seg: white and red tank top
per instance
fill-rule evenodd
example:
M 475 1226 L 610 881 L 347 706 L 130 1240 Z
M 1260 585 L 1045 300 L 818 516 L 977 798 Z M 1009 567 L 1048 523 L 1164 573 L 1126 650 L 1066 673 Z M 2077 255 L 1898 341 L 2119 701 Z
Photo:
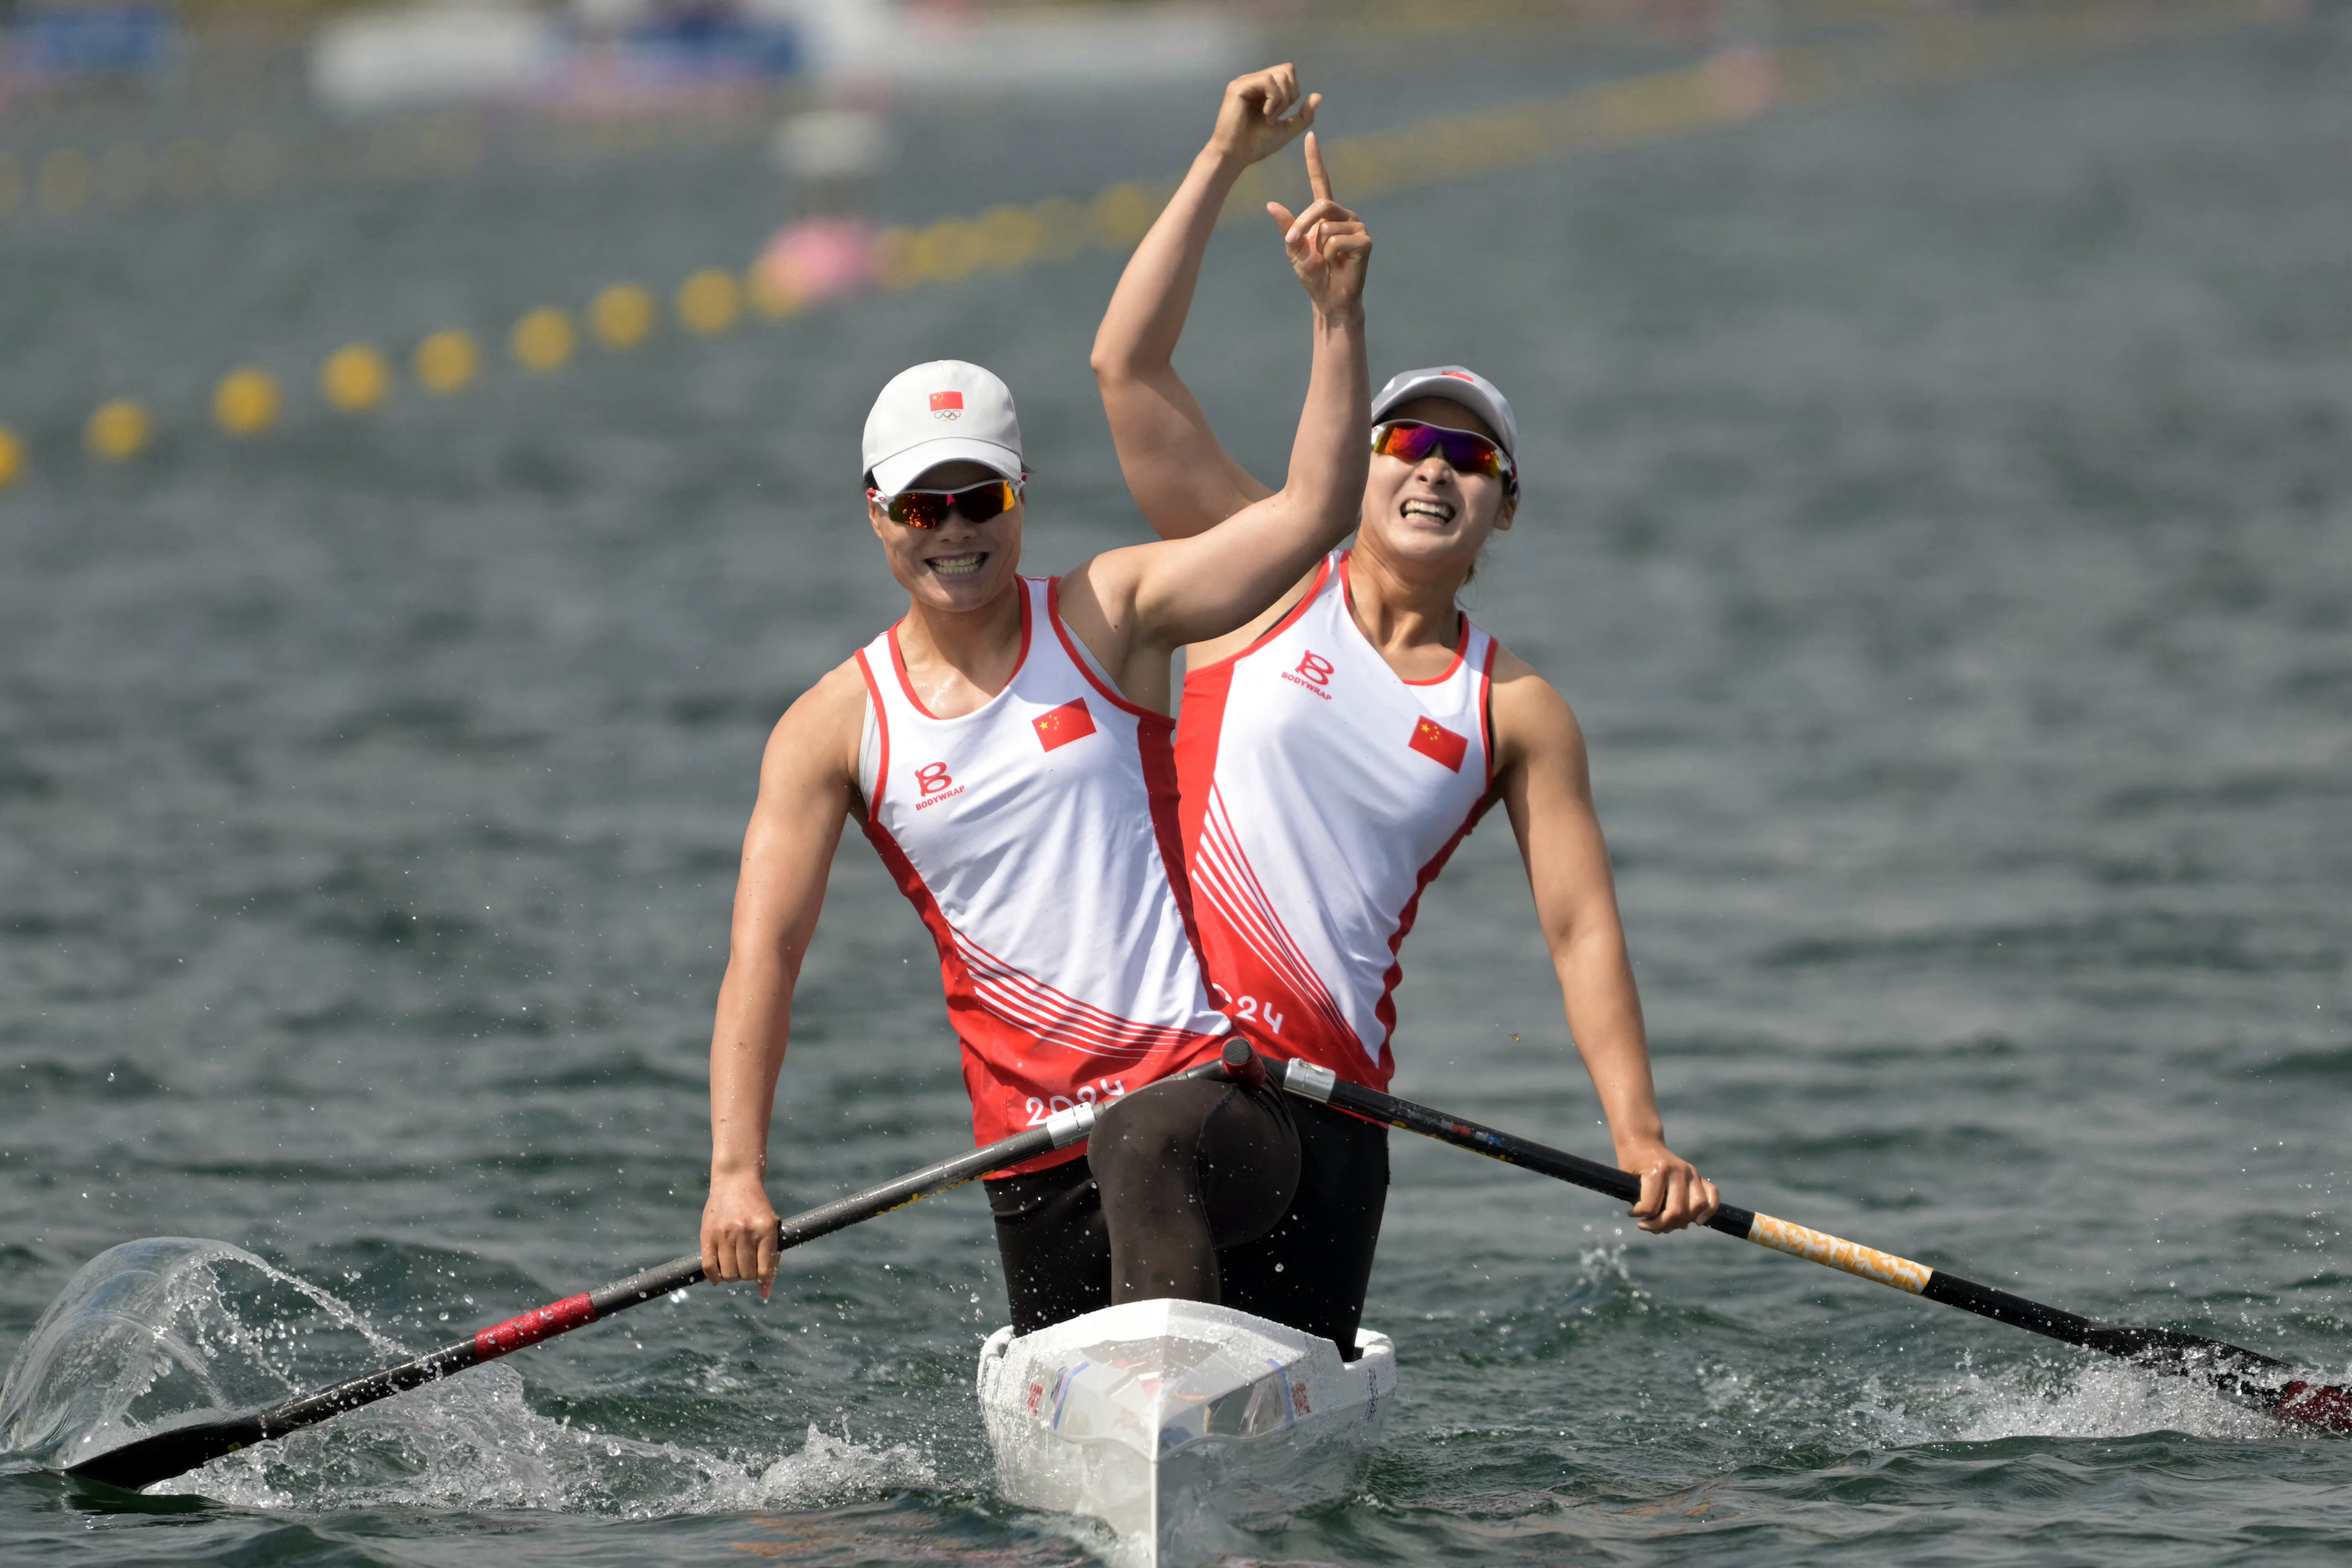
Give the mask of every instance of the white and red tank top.
M 1273 1054 L 1308 1060 L 1352 1081 L 1384 1089 L 1392 1075 L 1393 989 L 1402 976 L 1399 949 L 1414 921 L 1421 894 L 1493 800 L 1488 690 L 1496 643 L 1463 616 L 1453 665 L 1431 681 L 1405 681 L 1359 629 L 1349 606 L 1347 551 L 1327 558 L 1305 598 L 1244 651 L 1187 674 L 1177 741 L 1184 844 L 1202 947 L 1220 1003 Z
M 894 625 L 856 655 L 869 697 L 860 769 L 868 837 L 936 942 L 950 1017 L 961 1041 L 976 1143 L 1009 1137 L 1078 1103 L 1103 1103 L 1217 1054 L 1231 1026 L 1208 994 L 1181 866 L 1171 719 L 1129 702 L 1108 683 L 1057 616 L 1057 580 L 1022 579 L 1022 653 L 1007 685 L 976 710 L 944 721 L 928 712 L 909 684 Z M 1014 1168 L 1040 1170 L 1083 1153 L 1074 1147 Z

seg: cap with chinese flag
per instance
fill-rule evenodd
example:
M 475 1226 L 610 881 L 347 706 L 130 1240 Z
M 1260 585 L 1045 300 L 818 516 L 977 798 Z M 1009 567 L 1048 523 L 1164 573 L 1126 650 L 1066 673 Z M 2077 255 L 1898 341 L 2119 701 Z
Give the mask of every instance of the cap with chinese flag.
M 987 369 L 961 361 L 936 361 L 912 367 L 893 378 L 876 399 L 865 426 L 862 446 L 863 467 L 874 488 L 888 495 L 911 487 L 930 468 L 955 461 L 976 461 L 1013 480 L 1024 473 L 1020 432 L 1012 395 L 1003 383 Z
M 1453 771 L 1459 772 L 1466 754 L 1467 738 L 1423 716 L 1416 722 L 1408 743 L 1412 749 L 1441 763 Z
M 1048 710 L 1033 721 L 1033 725 L 1040 740 L 1043 750 L 1049 752 L 1061 746 L 1094 734 L 1097 729 L 1084 698 L 1076 698 Z

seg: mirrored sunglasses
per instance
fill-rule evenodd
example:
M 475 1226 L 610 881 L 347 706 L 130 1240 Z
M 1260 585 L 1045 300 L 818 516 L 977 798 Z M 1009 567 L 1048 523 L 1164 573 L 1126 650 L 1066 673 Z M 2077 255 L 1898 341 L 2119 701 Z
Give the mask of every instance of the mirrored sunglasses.
M 1496 442 L 1474 433 L 1411 421 L 1392 421 L 1373 427 L 1370 444 L 1375 454 L 1395 457 L 1410 464 L 1419 464 L 1433 452 L 1442 452 L 1447 463 L 1459 473 L 1478 474 L 1499 480 L 1516 489 L 1516 465 Z
M 1025 487 L 1021 481 L 997 479 L 951 491 L 911 489 L 887 496 L 871 488 L 866 492 L 868 500 L 880 505 L 890 521 L 925 531 L 941 526 L 951 509 L 975 523 L 982 523 L 1010 510 L 1023 500 Z

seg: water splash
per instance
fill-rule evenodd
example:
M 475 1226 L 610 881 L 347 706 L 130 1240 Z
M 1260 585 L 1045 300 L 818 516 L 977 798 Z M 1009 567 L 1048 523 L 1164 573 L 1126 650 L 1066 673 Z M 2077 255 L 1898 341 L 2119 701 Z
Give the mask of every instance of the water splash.
M 407 1353 L 341 1300 L 226 1242 L 155 1237 L 110 1247 L 79 1270 L 39 1320 L 0 1387 L 0 1451 L 56 1468 L 197 1413 L 216 1413 L 276 1402 L 318 1380 L 312 1367 L 366 1364 Z
M 614 1436 L 532 1411 L 513 1368 L 491 1364 L 239 1453 L 147 1489 L 151 1495 L 196 1495 L 257 1510 L 309 1511 L 380 1507 L 430 1510 L 539 1509 L 643 1519 L 693 1512 L 812 1509 L 939 1484 L 934 1466 L 913 1446 L 869 1447 L 810 1427 L 801 1450 L 769 1461 L 724 1458 L 680 1445 Z M 410 1352 L 343 1300 L 227 1243 L 184 1238 L 150 1238 L 109 1249 L 79 1272 L 40 1321 L 0 1387 L 0 1447 L 11 1457 L 55 1468 L 177 1421 L 267 1405 Z

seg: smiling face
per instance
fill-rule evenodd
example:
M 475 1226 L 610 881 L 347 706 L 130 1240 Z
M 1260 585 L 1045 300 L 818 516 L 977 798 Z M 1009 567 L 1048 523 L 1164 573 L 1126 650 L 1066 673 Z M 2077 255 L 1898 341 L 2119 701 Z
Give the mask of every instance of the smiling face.
M 971 612 L 986 606 L 1014 584 L 1019 561 L 1024 504 L 1020 502 L 984 522 L 975 523 L 955 509 L 937 529 L 919 529 L 891 521 L 879 502 L 868 499 L 869 522 L 884 547 L 892 575 L 920 605 L 949 613 Z M 995 470 L 974 461 L 955 461 L 925 469 L 907 489 L 953 491 L 1003 478 Z
M 1372 456 L 1364 493 L 1358 543 L 1400 572 L 1413 576 L 1466 576 L 1489 534 L 1510 527 L 1517 502 L 1500 479 L 1454 470 L 1440 449 L 1415 464 L 1377 453 Z M 1449 398 L 1428 395 L 1385 410 L 1381 422 L 1410 421 L 1471 432 L 1495 440 L 1495 432 L 1474 410 Z

